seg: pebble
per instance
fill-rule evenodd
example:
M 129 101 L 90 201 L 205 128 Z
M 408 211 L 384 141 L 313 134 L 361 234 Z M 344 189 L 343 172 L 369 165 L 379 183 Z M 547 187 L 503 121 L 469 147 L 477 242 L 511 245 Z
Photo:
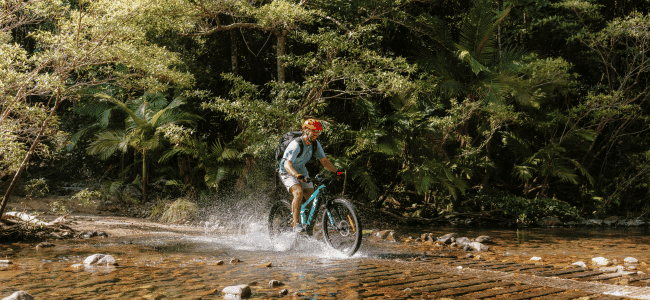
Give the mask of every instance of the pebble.
M 2 299 L 3 300 L 34 300 L 33 296 L 32 296 L 28 293 L 24 291 L 19 291 L 15 292 L 11 295 Z
M 592 264 L 599 266 L 608 266 L 612 264 L 609 260 L 603 257 L 594 257 L 596 258 L 592 258 Z
M 538 257 L 537 256 L 533 257 L 529 260 L 534 261 L 541 261 L 542 259 L 542 257 Z
M 635 264 L 639 262 L 638 259 L 637 259 L 633 257 L 626 257 L 624 260 L 625 263 L 628 264 Z
M 12 264 L 12 261 L 10 260 L 0 260 L 0 264 Z
M 237 258 L 232 258 L 234 259 L 231 259 L 230 263 L 233 264 L 242 262 L 241 260 Z
M 289 293 L 288 289 L 282 289 L 279 293 L 279 295 L 283 295 L 283 296 L 288 294 Z
M 571 265 L 576 266 L 583 267 L 583 268 L 587 267 L 586 263 L 582 261 L 577 261 L 579 262 L 575 262 Z
M 284 285 L 281 281 L 277 280 L 270 280 L 269 285 L 270 287 L 274 287 Z

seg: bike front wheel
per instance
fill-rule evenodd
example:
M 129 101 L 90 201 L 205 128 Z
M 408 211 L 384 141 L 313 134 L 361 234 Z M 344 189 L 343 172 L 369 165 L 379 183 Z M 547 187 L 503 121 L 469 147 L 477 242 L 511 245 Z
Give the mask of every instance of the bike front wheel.
M 355 212 L 354 206 L 345 199 L 334 199 L 325 208 L 322 215 L 322 226 L 323 238 L 328 245 L 342 253 L 349 256 L 353 255 L 360 248 L 362 237 L 362 231 L 361 224 Z
M 277 238 L 282 235 L 292 232 L 292 214 L 291 205 L 288 201 L 280 200 L 273 204 L 270 210 L 268 220 L 268 228 L 270 237 L 272 240 Z

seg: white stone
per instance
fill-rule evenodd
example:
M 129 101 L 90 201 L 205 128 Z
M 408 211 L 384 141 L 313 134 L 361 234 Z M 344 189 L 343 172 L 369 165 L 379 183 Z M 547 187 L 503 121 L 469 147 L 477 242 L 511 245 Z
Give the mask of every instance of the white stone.
M 624 260 L 625 263 L 630 264 L 635 264 L 639 262 L 638 259 L 637 259 L 633 257 L 626 257 Z
M 529 260 L 534 261 L 541 261 L 542 259 L 542 257 L 533 257 Z
M 592 264 L 599 266 L 608 266 L 612 264 L 609 260 L 603 257 L 594 257 L 596 258 L 592 258 Z
M 88 257 L 84 260 L 84 265 L 91 266 L 116 266 L 118 265 L 116 260 L 113 256 L 109 255 L 101 254 L 95 254 Z
M 3 300 L 34 300 L 33 296 L 32 296 L 28 293 L 24 291 L 17 291 L 11 295 L 2 299 Z
M 229 298 L 233 298 L 233 299 L 238 297 L 242 299 L 250 297 L 252 293 L 251 290 L 250 286 L 243 284 L 244 285 L 229 286 L 223 289 L 222 292 L 225 295 L 224 298 L 228 297 Z
M 582 261 L 578 261 L 576 263 L 575 261 L 572 265 L 581 267 L 585 268 L 583 267 L 587 267 L 586 263 Z

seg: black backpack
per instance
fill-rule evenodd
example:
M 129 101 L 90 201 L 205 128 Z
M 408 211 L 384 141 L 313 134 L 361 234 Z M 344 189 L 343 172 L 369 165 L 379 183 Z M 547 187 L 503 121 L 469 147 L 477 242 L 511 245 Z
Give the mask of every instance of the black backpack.
M 298 155 L 298 157 L 302 155 L 304 142 L 301 138 L 302 134 L 302 131 L 293 131 L 283 134 L 281 139 L 276 150 L 276 161 L 280 161 L 282 158 L 286 149 L 291 142 L 298 139 L 300 149 Z M 314 143 L 311 144 L 312 150 L 313 155 L 313 147 Z

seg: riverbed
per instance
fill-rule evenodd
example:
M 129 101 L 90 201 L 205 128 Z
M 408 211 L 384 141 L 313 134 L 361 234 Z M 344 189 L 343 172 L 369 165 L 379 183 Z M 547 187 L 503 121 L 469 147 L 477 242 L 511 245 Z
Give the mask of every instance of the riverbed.
M 332 278 L 326 285 L 327 273 L 338 268 L 344 261 L 347 268 L 390 261 L 407 261 L 421 256 L 446 255 L 464 258 L 470 252 L 449 248 L 435 248 L 432 243 L 416 242 L 413 238 L 429 232 L 437 236 L 453 232 L 471 239 L 487 234 L 494 242 L 486 252 L 473 252 L 474 259 L 504 262 L 528 262 L 534 257 L 541 259 L 535 262 L 563 268 L 581 260 L 589 265 L 593 257 L 604 257 L 619 265 L 627 256 L 639 259 L 638 271 L 650 274 L 650 240 L 645 229 L 579 228 L 539 228 L 521 229 L 429 227 L 409 228 L 368 228 L 360 251 L 352 257 L 345 257 L 330 249 L 320 240 L 304 237 L 293 247 L 271 243 L 267 236 L 264 222 L 247 222 L 237 229 L 186 225 L 166 225 L 135 218 L 83 215 L 73 216 L 71 227 L 81 231 L 90 230 L 106 232 L 108 236 L 85 239 L 50 240 L 54 247 L 37 247 L 38 243 L 16 243 L 0 245 L 0 259 L 11 260 L 11 264 L 0 264 L 0 298 L 19 290 L 25 290 L 37 299 L 222 299 L 221 290 L 226 286 L 244 284 L 256 286 L 254 298 L 278 298 L 280 288 L 268 287 L 269 280 L 280 280 L 284 282 L 282 288 L 317 299 L 337 299 L 343 297 L 348 283 Z M 100 253 L 115 256 L 118 267 L 94 268 L 84 267 L 83 262 L 87 256 Z M 373 237 L 371 231 L 397 229 L 402 236 L 401 243 L 390 242 Z

